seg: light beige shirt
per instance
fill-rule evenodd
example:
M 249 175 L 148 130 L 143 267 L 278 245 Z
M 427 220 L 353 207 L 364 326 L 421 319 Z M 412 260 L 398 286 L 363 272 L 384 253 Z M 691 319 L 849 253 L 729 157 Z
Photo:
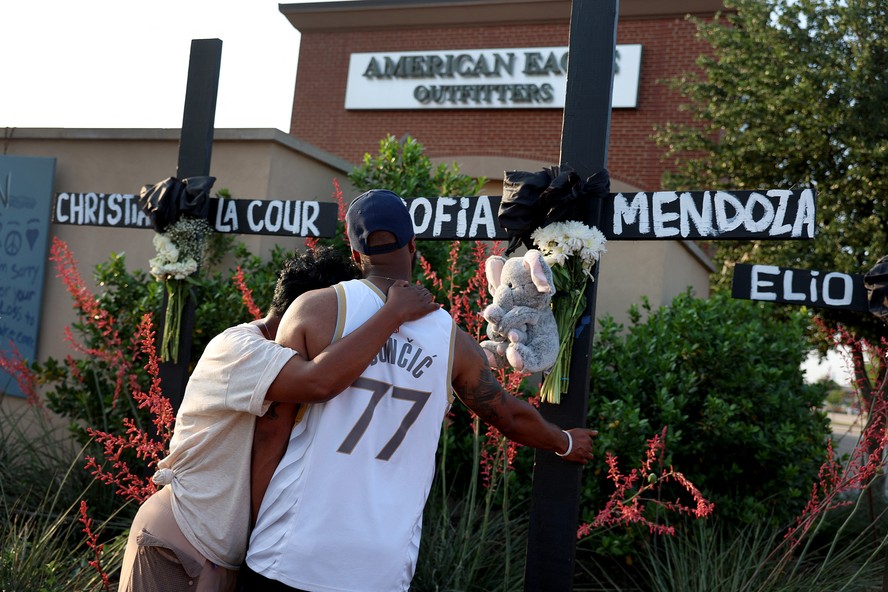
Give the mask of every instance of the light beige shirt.
M 296 352 L 264 338 L 256 325 L 242 324 L 226 330 L 211 340 L 189 379 L 170 443 L 170 454 L 158 464 L 158 476 L 171 477 L 173 514 L 184 536 L 210 561 L 228 569 L 238 569 L 244 558 L 249 527 L 250 503 L 250 457 L 256 417 L 264 414 L 270 404 L 264 400 L 268 388 L 284 366 Z

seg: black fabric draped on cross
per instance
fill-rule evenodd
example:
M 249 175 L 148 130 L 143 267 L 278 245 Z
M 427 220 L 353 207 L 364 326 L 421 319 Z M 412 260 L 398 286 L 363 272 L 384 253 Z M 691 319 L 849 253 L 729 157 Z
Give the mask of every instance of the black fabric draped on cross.
M 538 172 L 506 171 L 504 176 L 503 193 L 498 215 L 500 226 L 506 231 L 509 241 L 505 254 L 509 255 L 522 245 L 533 249 L 531 237 L 532 232 L 551 223 L 575 219 L 583 220 L 578 213 L 584 199 L 604 199 L 610 192 L 609 172 L 605 168 L 583 181 L 569 164 L 565 163 Z
M 154 185 L 141 187 L 139 202 L 143 210 L 151 220 L 152 226 L 156 232 L 161 233 L 170 225 L 174 223 L 181 217 L 186 217 L 204 219 L 208 219 L 210 204 L 209 193 L 215 181 L 215 177 L 205 176 L 196 176 L 180 180 L 174 177 L 170 177 Z

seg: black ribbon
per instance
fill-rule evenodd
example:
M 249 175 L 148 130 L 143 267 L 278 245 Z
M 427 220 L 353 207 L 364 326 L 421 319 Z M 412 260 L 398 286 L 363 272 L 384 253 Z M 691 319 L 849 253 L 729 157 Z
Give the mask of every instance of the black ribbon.
M 139 202 L 143 210 L 149 217 L 156 232 L 161 233 L 170 225 L 184 217 L 207 219 L 209 215 L 210 202 L 209 193 L 215 181 L 215 177 L 205 176 L 196 176 L 180 180 L 174 177 L 170 177 L 152 186 L 143 186 L 140 193 Z
M 504 255 L 508 256 L 522 244 L 533 249 L 533 243 L 530 236 L 537 228 L 544 227 L 554 222 L 577 219 L 578 208 L 584 199 L 603 199 L 609 194 L 610 188 L 609 172 L 605 169 L 584 180 L 567 163 L 537 172 L 505 171 L 503 193 L 498 215 L 499 224 L 506 232 L 510 240 Z

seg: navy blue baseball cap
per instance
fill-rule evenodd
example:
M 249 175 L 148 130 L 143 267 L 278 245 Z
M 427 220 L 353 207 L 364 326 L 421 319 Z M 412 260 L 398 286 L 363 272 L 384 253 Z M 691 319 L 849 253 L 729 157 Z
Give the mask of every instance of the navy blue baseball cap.
M 406 246 L 415 236 L 411 217 L 403 200 L 396 194 L 388 190 L 374 189 L 357 196 L 350 204 L 346 214 L 346 227 L 349 240 L 352 249 L 364 255 L 373 255 L 391 252 Z M 395 242 L 371 247 L 367 244 L 369 236 L 376 231 L 390 232 L 395 238 Z

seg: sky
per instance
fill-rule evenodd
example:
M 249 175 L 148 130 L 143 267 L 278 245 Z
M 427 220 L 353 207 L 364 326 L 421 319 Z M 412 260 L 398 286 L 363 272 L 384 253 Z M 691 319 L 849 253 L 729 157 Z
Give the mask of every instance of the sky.
M 4 78 L 0 95 L 0 127 L 177 128 L 181 126 L 191 41 L 195 39 L 217 38 L 223 41 L 215 124 L 217 128 L 244 127 L 289 129 L 300 36 L 279 9 L 277 0 L 155 0 L 138 2 L 123 0 L 1 0 L 0 5 L 0 74 Z
M 825 379 L 830 379 L 841 385 L 849 386 L 852 382 L 850 356 L 847 352 L 840 350 L 830 350 L 826 359 L 821 359 L 816 352 L 810 352 L 802 367 L 805 372 L 806 380 L 810 382 L 816 382 Z

